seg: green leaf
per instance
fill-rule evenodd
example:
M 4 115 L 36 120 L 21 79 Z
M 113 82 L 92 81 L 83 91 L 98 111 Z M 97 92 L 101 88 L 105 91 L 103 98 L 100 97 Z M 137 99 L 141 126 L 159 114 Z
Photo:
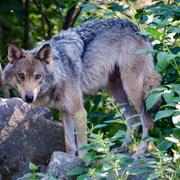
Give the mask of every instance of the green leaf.
M 123 5 L 121 5 L 115 2 L 112 2 L 112 4 L 111 2 L 109 6 L 111 7 L 109 8 L 115 11 L 123 12 L 125 10 Z
M 167 32 L 170 33 L 177 33 L 175 32 L 179 33 L 180 31 L 180 27 L 171 27 L 171 29 Z
M 51 180 L 56 180 L 58 179 L 52 176 L 48 179 Z
M 173 103 L 174 97 L 174 92 L 171 90 L 173 89 L 169 90 L 164 91 L 164 92 L 163 96 L 165 101 L 167 102 L 165 103 L 170 103 L 168 104 Z
M 176 93 L 180 96 L 180 84 L 173 84 L 173 88 Z
M 145 167 L 142 166 L 140 167 L 138 167 L 129 169 L 128 174 L 131 175 L 137 175 L 138 174 L 151 172 L 153 170 L 151 168 L 147 167 L 143 166 Z
M 89 152 L 88 154 L 87 152 L 84 158 L 84 160 L 87 166 L 91 163 L 90 162 L 96 158 L 96 154 L 93 152 Z
M 162 15 L 167 16 L 167 15 L 170 11 L 168 10 L 170 10 L 170 6 L 167 4 L 163 4 L 165 3 L 161 2 L 157 4 L 155 4 L 149 7 L 149 10 L 151 10 L 151 12 L 157 16 L 158 16 Z
M 180 128 L 180 115 L 176 115 L 178 116 L 173 116 L 172 119 L 174 125 L 178 128 Z
M 96 97 L 95 95 L 94 106 L 92 110 L 92 111 L 96 111 L 100 103 L 101 103 L 102 97 L 101 95 L 97 95 Z
M 87 180 L 87 175 L 85 174 L 79 176 L 78 175 L 77 180 Z
M 150 33 L 151 36 L 157 38 L 155 39 L 160 39 L 162 34 L 159 30 L 149 27 L 145 29 L 147 30 L 146 31 Z
M 69 176 L 73 176 L 82 174 L 85 170 L 85 167 L 81 166 L 80 167 L 76 167 L 70 170 L 67 174 Z
M 138 21 L 139 20 L 140 23 L 143 24 L 148 20 L 148 17 L 146 11 L 145 11 L 141 9 L 137 10 L 137 11 L 135 15 L 135 17 Z
M 38 172 L 35 174 L 39 177 L 44 177 L 46 175 L 44 173 Z
M 176 143 L 176 144 L 179 143 L 179 140 L 173 137 L 166 137 L 164 138 L 171 142 Z
M 96 6 L 92 4 L 88 3 L 84 5 L 81 11 L 81 13 L 88 12 L 92 11 L 92 10 L 96 9 Z
M 155 116 L 155 120 L 154 118 L 155 121 L 165 118 L 172 116 L 175 110 L 173 109 L 165 109 L 167 110 L 162 110 L 157 112 Z
M 148 142 L 153 142 L 157 141 L 157 138 L 149 137 L 147 137 L 142 140 Z
M 152 93 L 147 97 L 146 102 L 146 106 L 147 110 L 149 110 L 154 106 L 157 101 L 158 103 L 158 99 L 159 101 L 160 99 L 163 94 L 163 92 L 155 92 L 153 93 Z
M 148 36 L 150 33 L 149 32 L 145 30 L 142 30 L 138 33 L 141 35 Z
M 169 64 L 168 55 L 168 53 L 166 52 L 159 52 L 157 55 L 157 64 L 156 65 L 160 68 L 161 72 L 166 69 Z
M 38 170 L 38 167 L 34 164 L 30 162 L 29 163 L 29 169 L 33 170 L 34 171 Z
M 112 142 L 116 141 L 117 139 L 121 139 L 125 137 L 126 132 L 122 130 L 118 130 L 115 134 L 111 139 Z
M 52 0 L 44 0 L 44 2 L 43 3 L 46 8 L 49 8 L 51 6 L 52 2 Z
M 156 92 L 161 92 L 167 89 L 166 87 L 160 87 L 152 89 L 147 93 L 150 94 Z
M 160 149 L 162 151 L 168 151 L 166 150 L 172 146 L 172 142 L 171 144 L 170 142 L 163 138 L 159 139 L 158 141 L 156 141 L 158 149 Z
M 155 173 L 153 173 L 149 175 L 147 179 L 149 180 L 153 180 L 158 179 L 159 175 Z
M 94 129 L 99 129 L 107 127 L 107 124 L 99 124 L 95 126 L 94 125 Z

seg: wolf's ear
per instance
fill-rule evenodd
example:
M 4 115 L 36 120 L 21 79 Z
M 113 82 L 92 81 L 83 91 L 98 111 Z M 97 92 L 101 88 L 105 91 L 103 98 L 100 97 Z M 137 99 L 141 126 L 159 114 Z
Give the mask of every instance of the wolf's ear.
M 9 63 L 12 63 L 13 64 L 15 60 L 19 59 L 23 56 L 23 52 L 21 48 L 20 48 L 14 43 L 12 43 L 8 45 L 8 57 Z
M 40 48 L 40 49 L 37 53 L 36 55 L 38 59 L 40 59 L 42 61 L 46 62 L 48 65 L 50 63 L 52 59 L 51 54 L 51 48 L 50 44 L 45 44 L 44 46 Z

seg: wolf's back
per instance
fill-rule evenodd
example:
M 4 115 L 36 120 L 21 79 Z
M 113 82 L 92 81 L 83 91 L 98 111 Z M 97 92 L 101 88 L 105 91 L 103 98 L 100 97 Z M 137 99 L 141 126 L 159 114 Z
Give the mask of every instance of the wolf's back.
M 99 34 L 104 32 L 108 30 L 127 31 L 129 31 L 129 33 L 135 33 L 139 31 L 138 27 L 133 23 L 127 19 L 117 19 L 114 18 L 110 19 L 105 19 L 97 20 L 99 19 L 89 21 L 83 24 L 76 28 L 75 27 L 76 32 L 80 35 L 83 40 L 85 44 L 90 42 L 91 41 Z

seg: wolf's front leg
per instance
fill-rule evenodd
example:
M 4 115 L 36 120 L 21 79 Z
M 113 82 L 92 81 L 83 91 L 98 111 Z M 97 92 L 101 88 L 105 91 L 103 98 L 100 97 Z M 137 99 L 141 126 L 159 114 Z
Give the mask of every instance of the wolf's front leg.
M 83 158 L 85 154 L 85 151 L 84 150 L 80 150 L 80 149 L 82 146 L 87 144 L 87 115 L 86 111 L 82 105 L 80 108 L 80 109 L 77 110 L 74 114 L 75 125 L 76 133 L 76 139 L 78 151 L 78 156 L 81 158 Z
M 78 155 L 81 159 L 84 155 L 85 153 L 86 152 L 82 150 L 82 152 L 80 149 L 82 146 L 87 144 L 87 115 L 86 111 L 83 106 L 84 105 L 80 106 L 76 105 L 73 111 L 74 112 L 61 112 L 62 119 L 63 123 L 65 140 L 65 144 L 66 152 L 70 154 L 74 154 L 75 155 L 78 150 Z
M 70 154 L 74 154 L 75 156 L 76 152 L 77 148 L 76 149 L 75 133 L 75 124 L 72 114 L 68 113 L 63 111 L 62 113 L 61 111 L 62 120 L 64 129 L 65 145 L 66 152 Z
M 72 134 L 74 134 L 75 138 L 76 139 L 75 143 L 78 151 L 78 155 L 81 159 L 84 156 L 85 152 L 86 151 L 81 151 L 80 149 L 82 146 L 87 144 L 87 114 L 85 109 L 83 105 L 83 98 L 82 93 L 79 87 L 77 86 L 75 87 L 73 83 L 74 82 L 69 81 L 69 83 L 67 80 L 66 86 L 66 90 L 64 91 L 65 95 L 64 93 L 65 100 L 64 101 L 66 112 L 68 112 L 71 116 L 72 114 L 72 119 L 74 122 L 74 128 L 71 128 L 70 127 L 70 131 L 72 132 L 66 133 L 66 138 L 69 142 L 68 138 L 68 134 L 70 135 L 74 142 L 73 136 Z M 68 130 L 65 131 L 69 131 L 68 128 L 64 127 Z M 75 129 L 75 134 L 74 133 L 74 129 Z M 72 124 L 72 120 L 71 123 L 69 124 Z M 70 147 L 74 147 L 74 144 L 73 146 Z

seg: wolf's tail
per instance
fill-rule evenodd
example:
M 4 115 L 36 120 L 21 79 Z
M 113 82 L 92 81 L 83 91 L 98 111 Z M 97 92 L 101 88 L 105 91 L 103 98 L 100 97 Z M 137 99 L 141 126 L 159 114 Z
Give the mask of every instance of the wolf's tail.
M 154 71 L 149 73 L 145 75 L 143 87 L 144 95 L 146 97 L 150 89 L 151 90 L 153 88 L 155 88 L 159 86 L 160 86 L 162 79 L 161 81 L 161 77 L 159 73 L 157 73 L 154 69 Z
M 150 89 L 155 88 L 161 85 L 162 79 L 160 74 L 156 71 L 155 72 L 154 64 L 153 60 L 154 62 L 153 56 L 150 56 L 150 60 L 149 58 L 146 65 L 147 66 L 146 69 L 144 80 L 143 88 L 144 100 L 147 96 Z M 157 108 L 158 110 L 162 101 L 161 99 L 160 99 L 151 110 L 152 111 L 157 111 Z

